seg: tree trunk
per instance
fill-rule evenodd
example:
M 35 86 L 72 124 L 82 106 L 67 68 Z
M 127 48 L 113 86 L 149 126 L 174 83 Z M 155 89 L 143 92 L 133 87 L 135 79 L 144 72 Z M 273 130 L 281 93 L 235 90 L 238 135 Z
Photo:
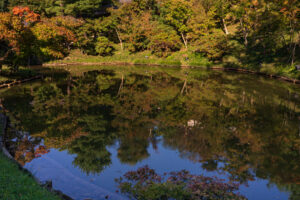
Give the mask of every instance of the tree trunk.
M 228 35 L 229 33 L 228 28 L 227 30 L 227 26 L 223 17 L 222 20 L 224 28 L 225 34 Z
M 246 27 L 243 27 L 243 23 L 242 19 L 240 19 L 240 23 L 242 28 L 243 33 L 244 41 L 245 46 L 247 47 L 248 43 L 248 32 Z
M 118 92 L 118 97 L 123 87 L 124 83 L 124 75 L 122 75 L 121 82 Z
M 29 67 L 31 63 L 30 55 L 29 57 L 28 55 L 27 66 Z
M 291 53 L 291 65 L 295 64 L 294 63 L 295 57 L 296 45 L 298 44 L 295 43 Z
M 61 15 L 64 16 L 64 5 L 63 0 L 61 0 L 59 4 L 60 6 L 61 11 L 60 9 L 61 12 Z
M 121 49 L 123 52 L 123 43 L 119 33 L 117 29 L 115 29 L 115 30 L 117 34 L 117 36 L 120 42 Z
M 182 38 L 186 49 L 188 49 L 188 43 L 183 33 L 181 33 Z
M 181 96 L 183 94 L 185 89 L 186 89 L 187 81 L 186 79 L 184 83 L 184 84 L 181 90 Z
M 71 79 L 72 79 L 70 75 L 67 86 L 67 96 L 70 96 L 71 94 Z
M 5 60 L 9 55 L 9 54 L 12 50 L 11 49 L 7 51 L 3 57 L 0 57 L 0 71 L 2 71 L 2 67 L 3 63 Z

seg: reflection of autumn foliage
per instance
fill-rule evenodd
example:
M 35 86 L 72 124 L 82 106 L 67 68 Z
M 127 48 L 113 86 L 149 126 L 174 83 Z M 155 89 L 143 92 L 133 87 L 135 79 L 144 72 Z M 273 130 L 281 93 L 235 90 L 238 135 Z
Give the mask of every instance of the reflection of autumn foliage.
M 86 172 L 99 172 L 110 163 L 110 154 L 105 147 L 118 139 L 118 157 L 122 163 L 134 164 L 149 156 L 148 148 L 152 139 L 154 145 L 157 137 L 163 138 L 163 146 L 179 151 L 182 157 L 201 163 L 203 168 L 212 171 L 216 170 L 228 173 L 232 179 L 244 183 L 252 180 L 256 177 L 267 179 L 271 182 L 287 184 L 292 183 L 299 183 L 300 172 L 299 163 L 299 150 L 300 144 L 298 133 L 299 98 L 294 97 L 298 90 L 292 88 L 290 92 L 286 90 L 287 85 L 280 85 L 269 82 L 266 87 L 261 87 L 256 80 L 245 80 L 248 76 L 241 75 L 215 74 L 211 72 L 190 71 L 188 75 L 183 70 L 163 72 L 151 72 L 143 70 L 137 72 L 130 68 L 127 72 L 108 73 L 104 70 L 91 72 L 70 81 L 64 80 L 48 83 L 34 90 L 33 97 L 19 98 L 25 102 L 29 99 L 33 99 L 32 106 L 25 111 L 18 107 L 18 112 L 24 118 L 29 117 L 28 121 L 41 120 L 42 127 L 31 136 L 43 138 L 47 148 L 65 149 L 77 156 L 73 163 L 80 167 Z M 7 101 L 14 101 L 13 93 Z M 32 129 L 32 124 L 27 124 L 27 130 Z M 33 111 L 34 116 L 28 115 L 28 110 Z
M 27 136 L 25 137 L 19 141 L 18 140 L 18 145 L 16 149 L 15 148 L 14 156 L 17 161 L 23 166 L 27 163 L 32 161 L 32 160 L 48 153 L 49 153 L 49 150 L 43 145 L 39 145 L 39 143 L 36 144 L 36 142 L 34 139 L 30 140 Z
M 45 145 L 49 148 L 61 148 L 66 146 L 70 144 L 77 139 L 83 136 L 87 136 L 88 134 L 88 132 L 82 132 L 81 128 L 77 128 L 79 129 L 76 129 L 69 134 L 67 135 L 63 135 L 57 134 L 59 135 L 51 137 L 47 137 L 47 132 L 44 132 L 40 134 L 37 135 L 44 138 L 45 138 Z
M 48 151 L 45 146 L 38 146 L 38 147 L 35 151 L 35 157 L 41 157 L 41 156 L 46 154 L 49 153 L 49 149 Z

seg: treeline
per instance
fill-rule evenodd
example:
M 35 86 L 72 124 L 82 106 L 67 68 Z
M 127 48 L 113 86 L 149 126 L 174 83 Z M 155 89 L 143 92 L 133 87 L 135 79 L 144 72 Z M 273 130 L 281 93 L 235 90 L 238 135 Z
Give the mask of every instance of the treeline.
M 175 52 L 184 51 L 203 56 L 214 62 L 221 62 L 225 59 L 231 58 L 236 63 L 260 66 L 264 63 L 294 64 L 299 60 L 300 32 L 300 2 L 296 0 L 152 0 L 125 0 L 121 1 L 106 0 L 0 0 L 0 11 L 4 12 L 0 18 L 0 39 L 2 62 L 15 66 L 26 63 L 33 64 L 47 60 L 65 57 L 72 48 L 79 48 L 85 53 L 91 55 L 111 56 L 118 51 L 127 51 L 134 53 L 145 51 L 150 51 L 158 57 L 167 57 Z M 28 20 L 33 14 L 37 15 L 35 20 Z M 13 12 L 18 9 L 24 12 Z M 6 32 L 13 35 L 8 37 Z

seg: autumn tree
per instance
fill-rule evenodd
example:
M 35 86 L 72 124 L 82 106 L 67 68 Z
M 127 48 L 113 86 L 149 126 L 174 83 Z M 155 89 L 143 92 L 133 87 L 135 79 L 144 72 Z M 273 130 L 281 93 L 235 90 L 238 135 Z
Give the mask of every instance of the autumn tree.
M 36 43 L 35 41 L 37 51 L 37 55 L 39 55 L 41 60 L 45 60 L 55 58 L 63 58 L 68 53 L 72 46 L 77 40 L 76 36 L 71 29 L 73 29 L 81 25 L 83 21 L 70 17 L 59 16 L 52 18 L 42 18 L 41 23 L 36 24 L 32 29 L 32 31 L 36 39 Z
M 281 6 L 280 12 L 280 16 L 283 17 L 285 24 L 284 28 L 285 27 L 287 28 L 288 40 L 288 48 L 289 57 L 288 61 L 293 65 L 295 61 L 295 57 L 296 51 L 297 46 L 300 47 L 300 35 L 299 37 L 300 31 L 300 2 L 295 0 L 282 0 L 284 1 L 280 1 L 280 8 Z
M 1 59 L 2 63 L 10 65 L 13 69 L 17 69 L 18 65 L 25 62 L 23 61 L 27 59 L 28 64 L 30 64 L 30 56 L 33 50 L 31 43 L 34 39 L 34 36 L 31 30 L 32 27 L 39 22 L 40 16 L 32 11 L 27 7 L 15 7 L 11 13 L 0 13 L 0 40 L 2 47 L 4 55 Z
M 42 18 L 27 7 L 15 7 L 12 11 L 12 13 L 0 13 L 0 43 L 3 49 L 0 53 L 2 53 L 2 57 L 1 59 L 3 63 L 8 65 L 15 69 L 20 65 L 28 65 L 40 62 L 44 60 L 55 58 L 62 58 L 67 54 L 71 46 L 77 39 L 71 29 L 80 25 L 81 21 L 71 17 L 57 17 L 49 19 L 50 18 Z

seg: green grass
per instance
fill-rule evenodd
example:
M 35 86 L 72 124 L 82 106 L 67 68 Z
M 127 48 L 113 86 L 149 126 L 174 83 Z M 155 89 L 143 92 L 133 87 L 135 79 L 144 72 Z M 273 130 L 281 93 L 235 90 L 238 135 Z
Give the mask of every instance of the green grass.
M 4 156 L 0 149 L 0 199 L 3 200 L 57 200 L 61 199 L 48 191 L 44 188 L 40 187 L 30 175 L 20 170 L 18 166 L 10 160 Z M 2 135 L 3 124 L 0 117 L 0 134 Z
M 262 62 L 259 64 L 254 62 L 254 63 L 249 62 L 244 63 L 238 58 L 235 56 L 232 55 L 228 56 L 224 56 L 222 62 L 217 66 L 227 68 L 240 68 L 258 72 L 264 73 L 268 75 L 273 75 L 287 77 L 293 79 L 300 79 L 300 71 L 296 71 L 295 65 L 292 65 L 278 61 L 276 62 L 269 62 L 271 63 Z
M 105 57 L 101 56 L 92 56 L 83 54 L 78 50 L 73 50 L 68 57 L 64 58 L 63 60 L 59 60 L 51 61 L 44 64 L 65 64 L 78 63 L 76 64 L 85 63 L 97 64 L 102 63 L 112 63 L 116 64 L 120 63 L 137 64 L 141 64 L 148 65 L 146 64 L 159 65 L 178 66 L 189 65 L 203 67 L 205 67 L 211 64 L 207 59 L 201 56 L 195 56 L 190 52 L 182 51 L 176 52 L 169 56 L 165 58 L 154 56 L 150 51 L 146 51 L 133 54 L 127 51 L 117 51 L 114 55 Z
M 59 200 L 59 198 L 55 196 L 45 189 L 39 186 L 30 175 L 25 173 L 21 171 L 17 165 L 8 159 L 0 152 L 0 199 L 3 200 Z

